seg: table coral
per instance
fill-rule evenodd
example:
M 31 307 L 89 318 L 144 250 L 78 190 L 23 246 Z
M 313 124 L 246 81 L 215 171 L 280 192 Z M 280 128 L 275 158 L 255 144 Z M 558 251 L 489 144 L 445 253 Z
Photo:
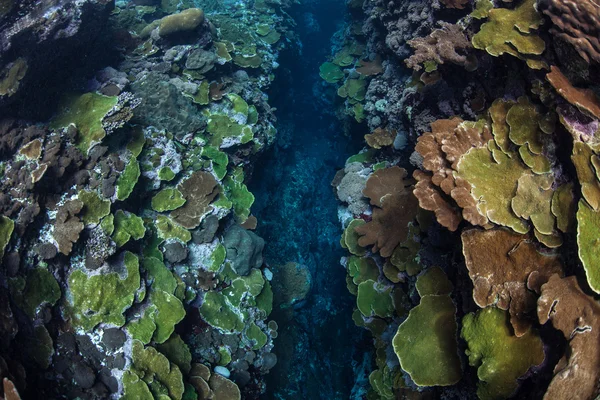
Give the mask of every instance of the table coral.
M 598 365 L 600 358 L 600 350 L 598 346 L 600 329 L 599 324 L 600 306 L 597 301 L 583 292 L 579 286 L 575 276 L 564 278 L 554 274 L 541 288 L 541 295 L 538 301 L 538 317 L 541 324 L 551 321 L 553 326 L 562 332 L 568 342 L 569 350 L 556 366 L 554 376 L 544 396 L 545 400 L 559 400 L 576 398 L 585 399 L 595 398 L 599 394 L 598 383 L 600 376 Z
M 532 367 L 540 364 L 545 360 L 543 344 L 539 336 L 532 330 L 528 330 L 521 336 L 514 336 L 511 331 L 507 313 L 495 307 L 488 307 L 475 313 L 467 314 L 463 319 L 463 325 L 461 331 L 461 337 L 467 342 L 468 348 L 466 352 L 469 358 L 469 364 L 478 368 L 477 373 L 479 380 L 477 394 L 480 400 L 509 399 L 518 387 L 518 378 L 522 376 Z
M 540 11 L 551 19 L 553 25 L 550 31 L 554 36 L 565 41 L 575 48 L 581 57 L 586 61 L 600 63 L 600 4 L 595 0 L 538 0 L 537 6 Z
M 531 238 L 505 229 L 482 230 L 474 229 L 462 232 L 463 252 L 467 268 L 474 286 L 473 298 L 478 306 L 483 308 L 493 304 L 503 310 L 509 310 L 510 320 L 516 336 L 522 336 L 527 332 L 533 320 L 531 315 L 535 308 L 535 294 L 530 290 L 543 283 L 553 274 L 562 274 L 562 267 L 556 255 L 540 253 Z

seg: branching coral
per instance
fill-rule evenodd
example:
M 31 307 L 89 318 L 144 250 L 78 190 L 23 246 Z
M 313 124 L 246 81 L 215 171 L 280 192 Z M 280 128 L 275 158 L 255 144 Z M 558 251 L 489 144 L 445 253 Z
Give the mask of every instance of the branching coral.
M 543 254 L 537 250 L 531 238 L 503 229 L 494 229 L 485 231 L 477 229 L 472 229 L 462 233 L 463 252 L 468 270 L 474 286 L 473 297 L 477 305 L 483 308 L 493 304 L 501 309 L 509 311 L 510 320 L 516 336 L 521 336 L 527 332 L 531 324 L 531 315 L 535 307 L 535 296 L 531 289 L 545 282 L 552 274 L 562 274 L 562 267 L 556 255 Z
M 537 5 L 538 9 L 552 20 L 553 26 L 550 31 L 557 37 L 571 44 L 577 51 L 582 58 L 588 62 L 593 61 L 600 64 L 600 4 L 595 0 L 538 0 Z
M 406 65 L 416 71 L 420 71 L 424 66 L 432 63 L 435 65 L 444 64 L 447 62 L 462 66 L 469 70 L 473 70 L 476 66 L 475 62 L 467 56 L 468 50 L 473 48 L 471 43 L 463 32 L 460 26 L 447 23 L 441 23 L 441 29 L 434 30 L 428 37 L 409 40 L 408 44 L 415 50 L 415 54 L 406 60 Z M 426 68 L 427 73 L 427 70 L 432 68 Z
M 554 274 L 541 288 L 541 295 L 538 301 L 538 316 L 540 323 L 544 324 L 550 320 L 555 328 L 561 331 L 567 340 L 570 350 L 559 362 L 555 369 L 555 374 L 544 396 L 544 400 L 563 400 L 575 398 L 584 399 L 593 399 L 599 394 L 600 371 L 598 367 L 600 360 L 600 349 L 597 345 L 600 340 L 600 304 L 581 290 L 574 276 L 563 278 Z
M 57 244 L 58 251 L 65 255 L 69 255 L 71 253 L 73 246 L 79 239 L 79 235 L 84 228 L 84 225 L 76 215 L 83 209 L 84 203 L 80 200 L 76 199 L 67 201 L 57 212 L 54 227 L 53 237 Z
M 411 190 L 411 182 L 406 179 L 407 172 L 398 166 L 375 171 L 372 176 L 368 179 L 364 193 L 366 197 L 370 198 L 371 204 L 374 205 L 372 221 L 354 229 L 359 234 L 358 245 L 365 247 L 373 244 L 373 252 L 378 252 L 384 257 L 390 257 L 397 245 L 407 239 L 409 221 L 413 220 L 417 210 L 418 203 Z

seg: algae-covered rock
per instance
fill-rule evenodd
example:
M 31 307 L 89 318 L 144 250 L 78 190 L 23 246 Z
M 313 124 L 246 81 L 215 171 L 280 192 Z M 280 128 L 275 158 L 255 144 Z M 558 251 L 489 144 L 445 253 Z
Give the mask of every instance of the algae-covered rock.
M 263 258 L 262 253 L 264 246 L 264 240 L 254 233 L 241 227 L 240 225 L 234 224 L 224 233 L 223 242 L 226 250 L 227 258 L 231 263 L 231 265 L 239 275 L 247 275 L 252 268 L 260 268 L 263 263 Z
M 468 344 L 467 354 L 469 358 L 469 364 L 478 368 L 477 375 L 479 379 L 477 395 L 482 400 L 488 400 L 505 399 L 511 397 L 519 385 L 517 379 L 526 373 L 530 367 L 541 364 L 544 359 L 543 343 L 537 334 L 530 330 L 521 337 L 517 337 L 512 334 L 507 312 L 494 307 L 488 307 L 475 313 L 467 314 L 463 319 L 463 326 L 461 332 L 461 336 Z
M 309 293 L 312 285 L 312 277 L 310 271 L 307 266 L 293 262 L 289 262 L 281 266 L 278 266 L 273 269 L 273 279 L 270 281 L 273 288 L 273 306 L 282 309 L 287 309 L 304 300 Z

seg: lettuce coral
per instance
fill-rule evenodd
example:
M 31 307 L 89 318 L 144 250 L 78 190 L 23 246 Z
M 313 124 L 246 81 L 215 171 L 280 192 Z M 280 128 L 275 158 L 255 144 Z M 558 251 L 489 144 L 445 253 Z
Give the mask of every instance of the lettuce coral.
M 532 322 L 532 314 L 535 308 L 535 295 L 531 290 L 538 287 L 554 274 L 562 274 L 562 267 L 556 255 L 542 253 L 538 250 L 530 237 L 518 234 L 505 229 L 496 229 L 488 230 L 472 229 L 462 232 L 463 252 L 467 268 L 474 286 L 473 295 L 476 304 L 482 308 L 493 305 L 500 309 L 509 311 L 510 321 L 516 336 L 522 336 L 527 332 Z
M 100 323 L 115 325 L 119 327 L 124 325 L 126 320 L 123 314 L 134 302 L 135 294 L 140 286 L 139 260 L 133 253 L 124 252 L 121 261 L 116 265 L 112 265 L 112 268 L 118 268 L 123 270 L 122 274 L 118 272 L 108 272 L 98 275 L 89 275 L 82 270 L 73 270 L 68 279 L 70 296 L 65 308 L 74 326 L 90 331 Z
M 51 126 L 57 128 L 66 127 L 70 124 L 74 124 L 78 130 L 78 136 L 77 147 L 86 155 L 93 146 L 101 142 L 106 135 L 106 132 L 103 126 L 103 119 L 113 107 L 117 105 L 118 98 L 113 96 L 111 97 L 98 94 L 92 92 L 69 97 L 62 108 L 64 111 L 58 114 L 53 121 Z
M 492 56 L 499 56 L 503 54 L 508 54 L 527 61 L 531 68 L 540 69 L 543 64 L 536 58 L 545 51 L 545 41 L 534 33 L 544 21 L 535 8 L 535 0 L 524 0 L 514 9 L 496 8 L 489 11 L 488 21 L 482 25 L 481 29 L 472 39 L 473 46 L 478 49 L 485 50 Z
M 540 364 L 545 360 L 543 344 L 539 336 L 530 329 L 520 336 L 513 336 L 508 322 L 507 313 L 494 307 L 488 307 L 475 313 L 467 314 L 463 319 L 461 337 L 467 342 L 468 348 L 466 352 L 469 358 L 469 365 L 478 367 L 477 374 L 479 380 L 477 394 L 480 400 L 494 400 L 510 398 L 518 386 L 518 378 L 525 374 L 529 368 Z
M 358 244 L 363 247 L 373 245 L 373 252 L 378 252 L 384 257 L 389 257 L 400 242 L 406 240 L 408 232 L 408 224 L 413 220 L 417 210 L 418 203 L 411 190 L 410 183 L 406 178 L 407 172 L 398 166 L 375 171 L 372 176 L 368 179 L 366 187 L 363 192 L 370 200 L 374 206 L 372 220 L 363 225 L 356 227 L 355 232 L 359 234 Z
M 461 379 L 462 369 L 458 353 L 456 333 L 457 329 L 456 316 L 456 307 L 449 295 L 453 285 L 444 283 L 447 278 L 442 272 L 437 278 L 443 282 L 434 285 L 430 283 L 419 285 L 421 298 L 420 304 L 411 309 L 408 317 L 398 328 L 393 340 L 393 347 L 402 367 L 410 376 L 414 383 L 420 386 L 446 386 L 455 384 Z M 429 274 L 422 274 L 417 280 L 434 278 L 422 278 Z

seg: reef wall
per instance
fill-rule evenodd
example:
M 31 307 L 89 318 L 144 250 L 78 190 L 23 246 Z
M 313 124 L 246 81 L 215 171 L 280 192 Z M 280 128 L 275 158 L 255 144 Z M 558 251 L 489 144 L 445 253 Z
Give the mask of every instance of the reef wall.
M 270 317 L 275 302 L 285 294 L 280 278 L 263 263 L 264 240 L 254 233 L 258 220 L 250 212 L 254 197 L 247 186 L 253 163 L 274 140 L 276 118 L 267 93 L 275 78 L 280 51 L 298 45 L 287 1 L 109 1 L 103 0 L 18 2 L 0 1 L 0 254 L 0 369 L 4 398 L 153 399 L 258 399 L 265 391 L 265 375 L 275 366 L 278 357 L 272 352 L 279 325 Z
M 347 1 L 350 23 L 344 31 L 344 42 L 320 67 L 320 76 L 338 93 L 337 113 L 350 127 L 363 130 L 365 149 L 349 158 L 332 183 L 340 200 L 341 244 L 347 251 L 341 262 L 346 269 L 347 289 L 356 297 L 354 322 L 371 332 L 375 359 L 364 394 L 367 399 L 429 398 L 492 399 L 594 399 L 599 394 L 600 354 L 598 347 L 600 231 L 599 205 L 600 171 L 600 49 L 598 42 L 600 7 L 596 1 L 544 0 L 494 1 L 490 0 L 380 1 Z

